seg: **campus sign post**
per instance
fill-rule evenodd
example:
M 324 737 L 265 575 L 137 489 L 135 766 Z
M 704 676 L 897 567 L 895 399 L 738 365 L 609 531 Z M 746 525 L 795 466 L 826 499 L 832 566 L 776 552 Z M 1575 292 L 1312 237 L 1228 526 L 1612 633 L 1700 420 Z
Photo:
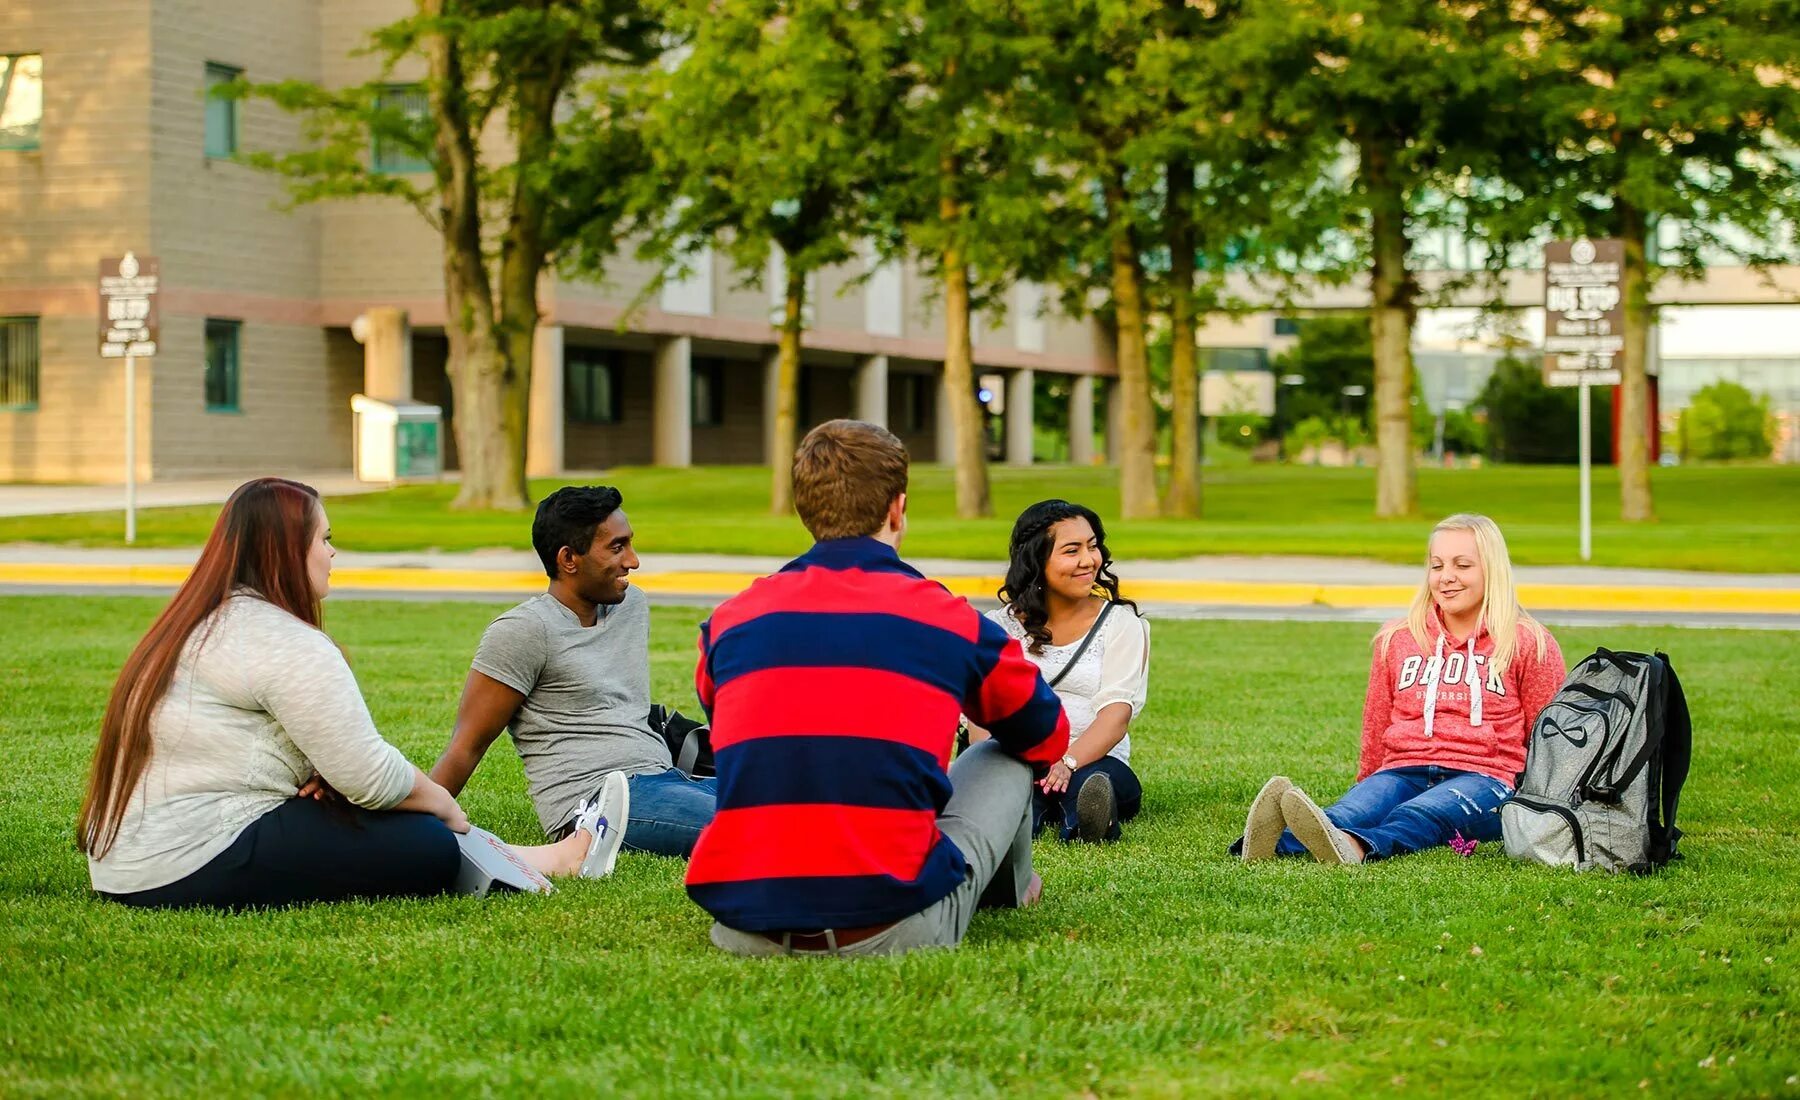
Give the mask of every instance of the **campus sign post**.
M 152 357 L 156 355 L 159 325 L 156 298 L 159 289 L 158 260 L 153 257 L 137 257 L 129 251 L 123 257 L 101 259 L 99 277 L 99 350 L 103 359 L 124 358 L 125 364 L 126 545 L 135 542 L 136 454 L 135 360 L 139 357 Z
M 1545 379 L 1547 386 L 1579 386 L 1580 558 L 1585 562 L 1591 558 L 1591 386 L 1620 384 L 1621 376 L 1619 360 L 1623 347 L 1624 314 L 1620 280 L 1624 251 L 1621 239 L 1592 240 L 1585 237 L 1545 244 Z

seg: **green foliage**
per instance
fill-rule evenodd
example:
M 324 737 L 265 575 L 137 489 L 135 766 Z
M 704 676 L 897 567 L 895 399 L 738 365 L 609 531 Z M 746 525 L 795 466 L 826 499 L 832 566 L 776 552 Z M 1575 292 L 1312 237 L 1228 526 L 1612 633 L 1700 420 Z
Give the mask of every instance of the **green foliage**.
M 1737 383 L 1720 380 L 1697 391 L 1680 417 L 1681 454 L 1684 458 L 1707 459 L 1767 459 L 1773 447 L 1773 423 L 1768 396 L 1758 396 Z
M 1037 840 L 1032 854 L 1047 886 L 1039 907 L 977 912 L 963 947 L 893 959 L 738 960 L 709 946 L 707 916 L 684 895 L 682 861 L 626 852 L 605 881 L 564 880 L 554 895 L 344 903 L 265 913 L 137 912 L 95 899 L 69 836 L 100 714 L 120 663 L 164 600 L 108 597 L 0 599 L 0 728 L 9 763 L 0 773 L 0 950 L 7 1047 L 0 1087 L 7 1095 L 429 1095 L 830 1096 L 1257 1095 L 1380 1095 L 1447 1084 L 1468 1095 L 1782 1095 L 1792 1072 L 1792 914 L 1800 908 L 1800 849 L 1792 841 L 1800 778 L 1785 760 L 1800 633 L 1552 626 L 1568 660 L 1604 646 L 1672 652 L 1707 744 L 1680 800 L 1685 858 L 1654 877 L 1580 875 L 1513 862 L 1489 842 L 1465 860 L 1445 848 L 1347 872 L 1295 860 L 1248 867 L 1224 854 L 1257 787 L 1278 772 L 1329 800 L 1352 780 L 1370 624 L 1156 621 L 1150 660 L 1151 704 L 1133 724 L 1133 765 L 1145 779 L 1144 809 L 1118 844 L 1096 847 Z M 413 761 L 427 764 L 443 748 L 476 637 L 506 603 L 333 601 L 325 622 L 352 659 L 378 729 Z M 474 821 L 517 843 L 539 838 L 516 753 L 496 743 L 461 798 Z M 690 706 L 698 607 L 652 611 L 649 676 L 658 701 Z
M 643 256 L 662 264 L 679 264 L 700 241 L 720 247 L 749 282 L 760 286 L 773 252 L 779 252 L 790 276 L 850 260 L 870 229 L 865 198 L 874 181 L 887 178 L 886 149 L 900 101 L 899 53 L 883 7 L 810 0 L 721 5 L 708 0 L 668 0 L 662 10 L 671 41 L 679 44 L 660 65 L 640 73 L 637 98 L 645 121 L 651 171 L 642 180 L 638 206 Z
M 1277 377 L 1278 399 L 1273 428 L 1279 434 L 1285 434 L 1291 427 L 1308 418 L 1334 422 L 1343 419 L 1347 409 L 1360 418 L 1366 415 L 1373 386 L 1374 365 L 1367 314 L 1347 312 L 1318 315 L 1297 320 L 1298 342 L 1271 361 L 1271 369 Z M 1282 385 L 1279 379 L 1296 374 L 1303 380 L 1296 386 Z M 1346 397 L 1345 387 L 1361 387 L 1363 396 Z
M 1218 443 L 1224 446 L 1247 450 L 1254 447 L 1269 435 L 1270 418 L 1256 414 L 1229 414 L 1213 417 L 1213 426 Z
M 1546 224 L 1553 236 L 1654 234 L 1650 274 L 1671 269 L 1699 277 L 1709 259 L 1755 264 L 1792 262 L 1791 228 L 1800 209 L 1800 158 L 1794 153 L 1800 130 L 1800 8 L 1789 0 L 1716 0 L 1687 4 L 1648 4 L 1635 0 L 1560 0 L 1530 7 L 1523 21 L 1539 47 L 1516 55 L 1533 93 L 1523 106 L 1542 131 L 1533 141 L 1495 145 L 1505 186 L 1486 214 L 1498 233 L 1533 250 Z
M 1487 422 L 1471 409 L 1452 409 L 1444 411 L 1444 449 L 1446 453 L 1469 455 L 1484 455 L 1488 452 L 1489 436 Z
M 1488 455 L 1497 461 L 1516 463 L 1572 463 L 1578 461 L 1579 388 L 1545 386 L 1540 366 L 1508 357 L 1498 364 L 1477 402 L 1487 413 Z M 1612 389 L 1595 387 L 1592 392 L 1592 460 L 1596 465 L 1610 462 Z

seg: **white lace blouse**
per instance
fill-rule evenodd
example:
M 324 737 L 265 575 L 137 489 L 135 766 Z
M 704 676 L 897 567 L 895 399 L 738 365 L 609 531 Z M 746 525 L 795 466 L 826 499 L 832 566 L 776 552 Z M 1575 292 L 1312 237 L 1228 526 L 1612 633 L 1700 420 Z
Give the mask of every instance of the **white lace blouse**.
M 1117 702 L 1129 703 L 1134 721 L 1147 700 L 1149 641 L 1149 621 L 1122 604 L 1109 614 L 1098 637 L 1054 689 L 1069 716 L 1071 744 L 1083 734 L 1104 707 Z M 1041 653 L 1031 654 L 1025 628 L 1005 607 L 986 614 L 1022 644 L 1026 658 L 1036 664 L 1047 681 L 1060 673 L 1080 646 L 1080 638 L 1066 645 L 1045 645 Z M 1131 741 L 1129 731 L 1107 754 L 1129 763 Z

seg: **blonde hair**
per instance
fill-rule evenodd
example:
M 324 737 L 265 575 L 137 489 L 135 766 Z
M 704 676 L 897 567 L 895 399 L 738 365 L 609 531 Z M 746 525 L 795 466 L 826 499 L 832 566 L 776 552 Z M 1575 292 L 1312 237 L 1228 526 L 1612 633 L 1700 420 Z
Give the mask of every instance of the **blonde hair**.
M 1445 518 L 1432 529 L 1431 538 L 1444 531 L 1467 531 L 1473 535 L 1485 578 L 1482 607 L 1476 633 L 1484 624 L 1494 639 L 1494 651 L 1488 665 L 1495 675 L 1504 675 L 1516 653 L 1520 626 L 1535 639 L 1537 659 L 1542 660 L 1546 652 L 1546 630 L 1519 604 L 1510 557 L 1504 537 L 1495 521 L 1481 514 L 1463 513 Z M 1434 603 L 1431 589 L 1428 540 L 1425 575 L 1406 616 L 1385 626 L 1375 640 L 1384 659 L 1392 636 L 1406 628 L 1422 651 L 1428 647 L 1430 618 Z

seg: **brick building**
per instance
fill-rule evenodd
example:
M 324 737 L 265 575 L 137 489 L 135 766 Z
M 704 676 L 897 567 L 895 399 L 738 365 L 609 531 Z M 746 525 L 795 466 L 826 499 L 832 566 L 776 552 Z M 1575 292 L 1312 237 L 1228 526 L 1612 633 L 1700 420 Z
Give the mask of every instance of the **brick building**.
M 422 220 L 399 200 L 348 200 L 283 211 L 280 181 L 229 159 L 239 149 L 279 149 L 300 143 L 299 123 L 265 102 L 229 103 L 206 96 L 208 85 L 243 74 L 256 81 L 299 79 L 340 87 L 376 76 L 375 59 L 351 56 L 369 30 L 411 11 L 406 0 L 13 0 L 0 6 L 0 480 L 117 480 L 123 478 L 123 369 L 98 355 L 96 277 L 99 259 L 132 251 L 161 260 L 160 343 L 155 359 L 139 361 L 137 470 L 141 479 L 257 469 L 324 470 L 350 466 L 353 393 L 439 403 L 450 417 L 439 242 Z M 548 279 L 534 363 L 530 465 L 534 473 L 648 463 L 766 462 L 766 396 L 775 341 L 771 296 L 709 254 L 620 328 L 618 321 L 655 272 L 622 255 L 606 285 Z M 902 265 L 882 269 L 858 287 L 864 264 L 819 273 L 803 358 L 801 426 L 847 414 L 887 422 L 923 462 L 947 452 L 947 405 L 941 398 L 943 328 L 928 280 Z M 1071 413 L 1089 428 L 1072 432 L 1071 457 L 1089 458 L 1096 383 L 1113 372 L 1092 323 L 1045 315 L 1033 287 L 1020 287 L 1004 322 L 977 320 L 975 361 L 1013 415 L 1003 431 L 1008 459 L 1030 461 L 1033 379 L 1047 372 L 1071 376 Z M 400 354 L 379 365 L 351 333 L 359 315 L 391 324 L 404 313 Z M 375 148 L 376 167 L 404 173 L 424 167 Z

